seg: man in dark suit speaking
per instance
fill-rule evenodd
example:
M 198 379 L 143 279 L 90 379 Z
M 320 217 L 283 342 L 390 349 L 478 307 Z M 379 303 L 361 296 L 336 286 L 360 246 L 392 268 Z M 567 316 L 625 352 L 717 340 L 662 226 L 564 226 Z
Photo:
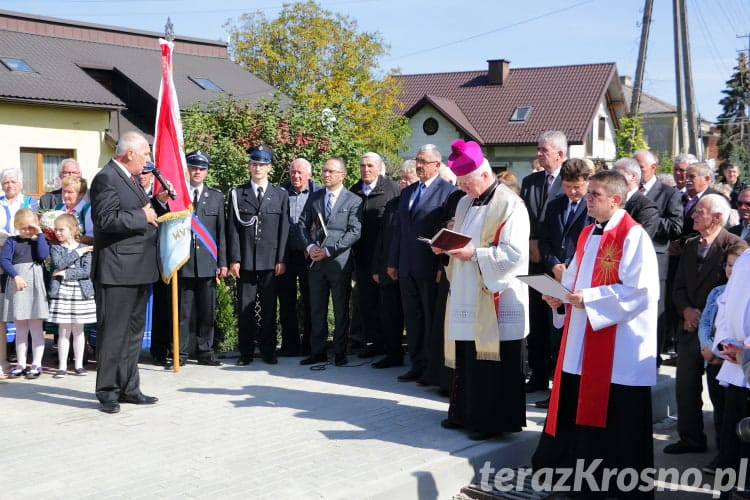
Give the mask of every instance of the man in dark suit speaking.
M 96 286 L 95 296 L 97 307 L 97 368 L 96 395 L 101 404 L 101 412 L 116 413 L 120 410 L 119 403 L 154 404 L 159 400 L 155 397 L 146 396 L 141 391 L 137 364 L 144 332 L 148 286 L 159 278 L 156 247 L 157 239 L 157 216 L 137 177 L 151 155 L 149 144 L 143 136 L 135 132 L 127 132 L 121 136 L 116 147 L 115 155 L 93 179 L 91 189 L 91 210 L 95 235 L 92 270 L 92 276 Z
M 310 355 L 299 363 L 305 365 L 327 361 L 326 347 L 328 298 L 330 294 L 333 303 L 334 323 L 333 344 L 335 365 L 339 366 L 347 364 L 346 354 L 347 338 L 349 327 L 349 302 L 351 290 L 352 257 L 351 248 L 360 239 L 362 220 L 362 199 L 343 187 L 343 181 L 346 175 L 346 165 L 342 159 L 333 156 L 325 162 L 322 172 L 322 178 L 325 189 L 310 194 L 298 223 L 299 236 L 306 244 L 306 250 L 312 262 L 308 278 L 310 295 L 311 317 Z

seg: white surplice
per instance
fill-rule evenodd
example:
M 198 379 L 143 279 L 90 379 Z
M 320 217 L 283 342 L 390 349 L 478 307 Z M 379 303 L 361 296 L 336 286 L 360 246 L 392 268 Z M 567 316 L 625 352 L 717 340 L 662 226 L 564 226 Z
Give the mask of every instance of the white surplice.
M 620 283 L 590 288 L 597 252 L 601 237 L 590 234 L 586 242 L 579 272 L 576 255 L 562 277 L 562 284 L 571 290 L 583 290 L 584 308 L 572 308 L 563 365 L 563 370 L 568 373 L 580 375 L 587 318 L 595 331 L 616 324 L 615 348 L 611 383 L 633 386 L 650 386 L 656 384 L 657 314 L 659 291 L 659 276 L 656 255 L 650 238 L 640 225 L 635 225 L 628 233 L 623 244 L 622 255 L 618 268 Z M 624 210 L 618 209 L 608 222 L 605 231 L 612 229 L 623 219 Z

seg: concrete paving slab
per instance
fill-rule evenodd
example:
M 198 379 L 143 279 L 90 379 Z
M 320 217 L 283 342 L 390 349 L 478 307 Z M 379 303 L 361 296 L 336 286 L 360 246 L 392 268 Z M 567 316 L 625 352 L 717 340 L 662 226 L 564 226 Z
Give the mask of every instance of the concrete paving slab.
M 264 365 L 259 359 L 246 367 L 233 367 L 233 358 L 220 368 L 189 364 L 177 374 L 146 363 L 141 364 L 142 390 L 161 399 L 156 406 L 123 405 L 119 415 L 101 414 L 94 396 L 95 365 L 86 377 L 52 378 L 52 369 L 36 380 L 0 380 L 0 412 L 3 424 L 4 464 L 0 469 L 0 498 L 100 498 L 387 499 L 450 499 L 475 478 L 486 460 L 494 467 L 527 466 L 546 414 L 532 404 L 548 395 L 547 391 L 529 395 L 526 431 L 483 442 L 469 441 L 464 432 L 444 429 L 438 424 L 447 414 L 448 402 L 433 389 L 396 381 L 405 368 L 375 370 L 365 363 L 316 371 L 299 365 L 299 358 L 280 358 L 278 366 Z

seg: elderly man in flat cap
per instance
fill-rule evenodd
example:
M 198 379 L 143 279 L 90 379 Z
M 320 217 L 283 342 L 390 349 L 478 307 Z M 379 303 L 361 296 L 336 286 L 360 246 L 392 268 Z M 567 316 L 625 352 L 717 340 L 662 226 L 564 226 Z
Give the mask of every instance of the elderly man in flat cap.
M 285 253 L 289 230 L 289 199 L 287 191 L 270 183 L 268 177 L 272 167 L 273 151 L 267 146 L 261 144 L 248 150 L 248 168 L 250 179 L 246 184 L 233 187 L 229 193 L 227 228 L 227 260 L 229 264 L 229 273 L 237 279 L 240 306 L 239 321 L 239 344 L 240 356 L 236 362 L 237 366 L 244 366 L 252 362 L 257 341 L 264 363 L 276 365 L 276 304 L 277 286 L 276 277 L 285 273 Z
M 197 364 L 216 366 L 221 364 L 215 357 L 213 351 L 215 306 L 216 300 L 216 277 L 226 277 L 227 271 L 224 206 L 224 194 L 219 190 L 205 185 L 209 164 L 209 157 L 199 149 L 186 155 L 186 161 L 189 177 L 189 192 L 198 229 L 192 233 L 190 259 L 179 269 L 179 321 L 180 357 L 188 357 L 191 340 L 195 340 Z

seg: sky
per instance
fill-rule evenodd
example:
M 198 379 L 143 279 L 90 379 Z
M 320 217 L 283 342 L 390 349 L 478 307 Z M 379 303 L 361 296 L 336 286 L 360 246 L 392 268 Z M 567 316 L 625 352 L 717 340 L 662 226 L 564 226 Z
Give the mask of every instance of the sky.
M 615 62 L 620 76 L 633 76 L 636 67 L 644 4 L 643 0 L 478 0 L 460 2 L 444 0 L 319 0 L 317 5 L 356 21 L 360 31 L 377 32 L 390 48 L 388 56 L 382 57 L 378 75 L 394 67 L 404 74 L 481 70 L 486 68 L 488 59 L 508 59 L 513 67 L 532 67 L 609 62 Z M 271 20 L 279 14 L 283 2 L 268 0 L 225 0 L 210 2 L 201 0 L 0 0 L 0 9 L 144 30 L 163 32 L 167 17 L 171 18 L 176 35 L 227 41 L 227 20 L 236 20 L 244 13 L 260 10 Z M 750 50 L 750 4 L 749 0 L 687 0 L 691 59 L 697 114 L 712 122 L 721 112 L 719 101 L 736 64 L 739 50 Z M 643 86 L 645 92 L 672 104 L 676 103 L 672 13 L 672 0 L 654 0 L 654 4 Z

